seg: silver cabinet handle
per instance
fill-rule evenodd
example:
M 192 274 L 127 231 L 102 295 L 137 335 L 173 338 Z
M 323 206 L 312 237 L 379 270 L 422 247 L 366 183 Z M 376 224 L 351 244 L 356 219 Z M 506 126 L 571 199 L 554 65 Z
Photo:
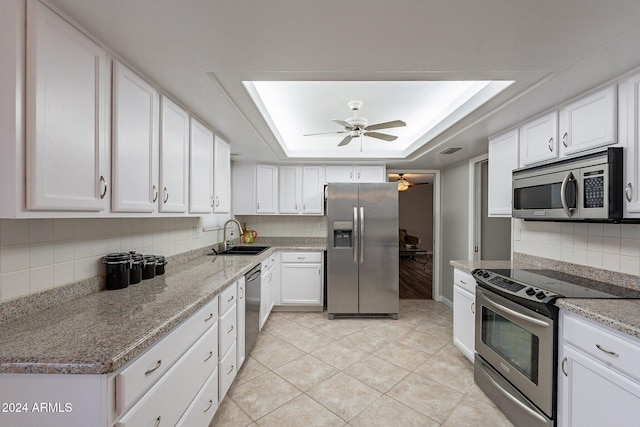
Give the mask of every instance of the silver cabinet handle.
M 553 137 L 549 139 L 548 147 L 550 152 L 553 152 L 553 145 L 552 147 L 553 141 Z
M 210 206 L 213 207 L 214 207 L 215 203 L 215 198 L 214 196 L 210 196 Z
M 235 326 L 231 325 L 228 331 L 227 332 L 227 333 L 231 333 L 234 329 L 234 327 Z
M 210 398 L 209 403 L 207 407 L 204 411 L 205 414 L 213 405 L 213 399 L 212 401 Z
M 565 213 L 568 217 L 572 217 L 572 212 L 575 208 L 569 208 L 566 199 L 566 188 L 569 182 L 575 180 L 573 173 L 569 172 L 565 177 L 562 182 L 560 193 L 562 206 Z
M 632 198 L 631 192 L 632 190 L 632 184 L 630 183 L 629 182 L 625 188 L 625 196 L 628 202 L 631 202 Z
M 474 315 L 475 313 L 475 303 L 474 301 L 471 305 L 471 311 Z
M 158 196 L 158 191 L 156 185 L 154 185 L 153 184 L 152 189 L 154 195 L 152 201 L 154 204 L 157 200 Z
M 219 207 L 219 197 L 217 196 L 215 196 L 216 201 L 215 206 L 218 207 Z
M 160 426 L 161 418 L 161 416 L 158 416 L 154 425 L 154 427 L 156 427 Z
M 365 227 L 364 208 L 360 206 L 360 263 L 364 263 L 364 251 Z
M 169 197 L 169 193 L 168 192 L 167 187 L 164 187 L 164 203 L 167 203 Z
M 615 352 L 608 350 L 604 348 L 598 344 L 596 344 L 596 347 L 601 351 L 611 356 L 616 358 L 619 357 L 619 354 Z
M 99 179 L 102 186 L 103 186 L 103 190 L 101 194 L 100 195 L 100 199 L 104 199 L 105 196 L 107 192 L 107 186 L 105 178 L 101 175 Z
M 304 260 L 307 258 L 305 257 L 297 257 L 298 260 Z
M 460 281 L 461 283 L 466 285 L 467 283 L 467 282 L 461 279 Z
M 565 376 L 568 376 L 568 374 L 566 370 L 567 357 L 564 357 L 562 361 L 561 367 L 562 371 Z
M 566 131 L 563 135 L 562 139 L 562 143 L 565 148 L 568 148 L 567 140 L 568 134 Z
M 231 295 L 229 299 L 226 301 L 230 302 L 234 300 L 235 296 L 233 295 Z
M 230 370 L 226 373 L 229 374 L 232 372 L 233 372 L 234 368 L 234 365 L 231 365 Z
M 158 360 L 155 367 L 146 371 L 145 374 L 146 377 L 158 369 L 161 365 L 162 361 L 160 360 Z
M 260 204 L 261 203 L 257 202 L 257 210 L 261 209 L 260 208 Z
M 206 322 L 212 319 L 213 317 L 213 313 L 210 313 L 208 317 L 204 320 Z
M 242 299 L 244 295 L 244 287 L 239 287 L 240 295 L 239 294 L 239 299 Z
M 213 356 L 213 352 L 211 350 L 208 355 L 204 360 L 204 362 L 208 361 Z

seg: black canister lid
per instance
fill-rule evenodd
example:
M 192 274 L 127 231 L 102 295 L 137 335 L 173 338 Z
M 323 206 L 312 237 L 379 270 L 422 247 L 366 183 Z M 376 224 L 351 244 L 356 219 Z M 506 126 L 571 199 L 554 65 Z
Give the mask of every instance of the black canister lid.
M 144 255 L 143 259 L 145 264 L 156 264 L 156 258 L 158 258 L 154 255 Z
M 131 253 L 130 257 L 131 257 L 132 262 L 137 264 L 143 262 L 143 255 L 135 253 Z
M 156 264 L 159 265 L 166 265 L 167 263 L 165 256 L 156 256 Z
M 103 262 L 106 264 L 115 264 L 126 263 L 130 262 L 130 254 L 128 253 L 110 253 L 105 256 Z

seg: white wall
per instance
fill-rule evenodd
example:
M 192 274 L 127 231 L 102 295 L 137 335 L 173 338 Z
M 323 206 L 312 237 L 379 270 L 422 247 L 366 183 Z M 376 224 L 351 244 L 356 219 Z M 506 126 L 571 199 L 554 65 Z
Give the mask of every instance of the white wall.
M 259 237 L 326 237 L 326 217 L 320 216 L 315 216 L 293 215 L 288 216 L 284 215 L 273 216 L 265 215 L 237 215 L 236 218 L 244 226 L 244 222 L 248 228 L 256 230 Z
M 180 218 L 110 219 L 40 219 L 0 220 L 0 302 L 96 276 L 105 273 L 102 257 L 107 253 L 134 250 L 140 253 L 169 256 L 214 244 L 222 240 L 220 231 L 202 232 L 202 218 Z M 197 237 L 194 233 L 194 228 L 200 230 Z
M 407 191 L 399 192 L 399 228 L 407 230 L 407 234 L 421 238 L 420 247 L 431 250 L 433 249 L 433 185 L 420 185 L 411 187 Z
M 593 224 L 526 221 L 514 218 L 513 246 L 515 252 L 582 265 L 635 275 L 640 275 L 640 225 L 634 224 Z

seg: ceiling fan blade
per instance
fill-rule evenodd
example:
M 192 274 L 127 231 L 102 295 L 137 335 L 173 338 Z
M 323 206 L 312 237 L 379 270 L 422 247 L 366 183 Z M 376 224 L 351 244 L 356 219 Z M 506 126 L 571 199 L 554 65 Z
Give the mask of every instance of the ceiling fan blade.
M 343 131 L 325 132 L 321 133 L 305 134 L 302 136 L 312 136 L 327 135 L 331 135 L 348 133 L 350 132 L 349 130 L 345 130 Z
M 391 128 L 400 127 L 406 126 L 406 123 L 400 120 L 397 120 L 393 121 L 381 123 L 370 125 L 366 127 L 366 130 L 375 130 Z
M 348 130 L 353 130 L 356 128 L 353 126 L 349 123 L 343 120 L 334 119 L 331 121 L 337 124 L 338 124 Z
M 387 141 L 393 141 L 397 139 L 399 137 L 392 135 L 375 132 L 367 132 L 369 131 L 363 133 L 365 134 L 363 135 L 367 136 Z
M 351 135 L 347 135 L 338 145 L 338 147 L 343 146 L 344 146 L 350 143 L 350 142 L 353 138 L 353 136 Z

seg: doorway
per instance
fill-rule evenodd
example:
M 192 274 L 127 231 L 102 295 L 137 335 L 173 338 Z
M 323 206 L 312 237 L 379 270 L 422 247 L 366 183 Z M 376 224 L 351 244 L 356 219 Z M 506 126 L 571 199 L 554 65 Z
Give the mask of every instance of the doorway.
M 399 185 L 398 203 L 399 223 L 399 299 L 433 299 L 434 265 L 434 174 L 422 173 L 405 173 L 401 172 L 389 174 L 389 182 L 400 182 L 406 187 L 405 191 L 400 191 L 403 185 Z

